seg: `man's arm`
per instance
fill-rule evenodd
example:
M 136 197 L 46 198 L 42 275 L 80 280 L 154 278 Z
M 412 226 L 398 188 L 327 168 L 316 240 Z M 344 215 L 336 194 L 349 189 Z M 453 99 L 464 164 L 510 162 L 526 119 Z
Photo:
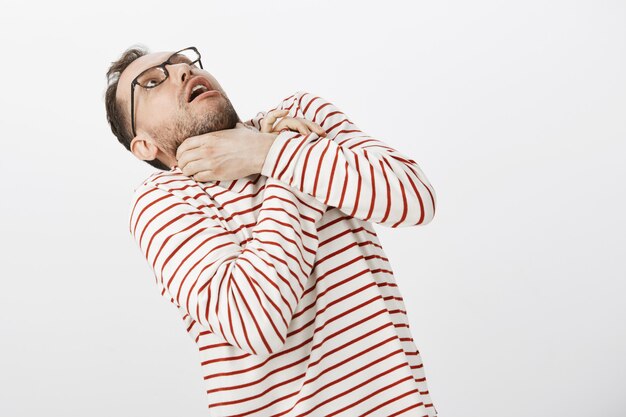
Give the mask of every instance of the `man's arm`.
M 327 137 L 321 137 L 314 133 L 303 135 L 297 132 L 283 131 L 274 139 L 261 170 L 263 175 L 279 180 L 314 197 L 328 206 L 336 207 L 349 216 L 391 227 L 423 225 L 431 221 L 435 214 L 436 196 L 434 189 L 416 162 L 382 142 L 367 135 L 355 125 L 335 106 L 324 99 L 305 92 L 299 92 L 282 101 L 276 108 L 289 110 L 289 116 L 306 118 L 319 124 L 327 131 Z M 259 128 L 265 113 L 261 113 L 246 123 Z
M 266 355 L 280 350 L 286 339 L 286 334 L 294 311 L 304 291 L 305 284 L 312 270 L 318 245 L 316 222 L 322 217 L 325 207 L 313 198 L 300 198 L 279 181 L 268 178 L 265 185 L 263 202 L 250 239 L 239 244 L 234 231 L 227 230 L 209 208 L 200 204 L 198 209 L 160 183 L 149 182 L 137 188 L 130 216 L 129 228 L 153 271 L 161 293 L 192 317 L 197 323 L 222 337 L 226 342 L 251 354 Z M 194 182 L 190 180 L 179 187 L 190 187 Z

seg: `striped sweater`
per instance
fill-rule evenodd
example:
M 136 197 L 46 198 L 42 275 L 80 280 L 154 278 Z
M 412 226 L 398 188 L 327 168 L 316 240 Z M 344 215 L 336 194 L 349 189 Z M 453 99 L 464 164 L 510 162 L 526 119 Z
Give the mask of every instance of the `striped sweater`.
M 282 130 L 273 142 L 260 173 L 229 181 L 197 182 L 183 174 L 179 167 L 154 173 L 135 189 L 129 215 L 129 229 L 153 272 L 159 292 L 178 308 L 187 331 L 198 347 L 210 416 L 437 416 L 430 397 L 421 357 L 412 337 L 406 310 L 389 262 L 378 239 L 372 223 L 390 227 L 425 226 L 434 217 L 436 198 L 433 188 L 415 161 L 359 130 L 334 104 L 301 91 L 283 100 L 275 109 L 288 109 L 290 117 L 302 117 L 319 123 L 327 132 L 327 137 Z M 265 114 L 261 113 L 246 123 L 257 130 Z

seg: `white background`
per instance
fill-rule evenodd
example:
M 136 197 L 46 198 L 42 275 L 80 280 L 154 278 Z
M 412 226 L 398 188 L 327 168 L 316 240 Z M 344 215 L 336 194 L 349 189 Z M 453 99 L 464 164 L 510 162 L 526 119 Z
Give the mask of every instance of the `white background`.
M 419 162 L 438 194 L 436 219 L 425 227 L 397 229 L 377 227 L 407 305 L 413 335 L 422 354 L 433 400 L 442 417 L 625 416 L 626 338 L 626 220 L 626 4 L 622 1 L 533 0 L 521 1 L 314 1 L 290 2 L 58 2 L 4 4 L 0 16 L 1 191 L 0 406 L 1 416 L 207 416 L 197 351 L 174 306 L 158 293 L 151 270 L 128 231 L 128 208 L 134 187 L 155 170 L 126 151 L 115 139 L 106 123 L 103 99 L 107 66 L 132 44 L 141 43 L 156 51 L 198 46 L 206 68 L 221 82 L 243 120 L 270 108 L 295 91 L 304 90 L 326 98 L 343 110 L 361 129 Z

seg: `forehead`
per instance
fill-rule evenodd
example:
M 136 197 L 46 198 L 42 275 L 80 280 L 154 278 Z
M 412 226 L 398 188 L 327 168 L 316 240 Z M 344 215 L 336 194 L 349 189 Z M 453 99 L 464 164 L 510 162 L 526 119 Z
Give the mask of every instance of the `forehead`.
M 118 99 L 125 101 L 129 100 L 130 96 L 130 88 L 132 80 L 143 71 L 148 68 L 162 63 L 175 52 L 173 51 L 165 51 L 159 52 L 150 53 L 140 57 L 131 63 L 121 74 L 119 80 L 116 93 Z

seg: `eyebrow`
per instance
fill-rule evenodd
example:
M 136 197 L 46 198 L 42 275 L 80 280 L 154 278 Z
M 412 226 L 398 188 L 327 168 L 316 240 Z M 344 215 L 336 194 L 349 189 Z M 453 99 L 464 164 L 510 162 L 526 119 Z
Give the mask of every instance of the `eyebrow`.
M 150 67 L 145 68 L 137 73 L 133 79 L 135 79 L 144 72 L 152 68 L 160 66 L 164 63 L 171 59 L 173 56 L 177 54 L 176 52 L 171 55 L 167 56 L 169 57 L 165 60 L 160 62 L 160 63 L 154 65 L 148 66 Z
M 181 54 L 178 52 L 176 52 L 168 58 L 168 60 L 172 60 L 175 58 L 182 58 L 184 62 L 191 62 L 191 61 L 187 55 Z
M 150 69 L 161 66 L 165 63 L 177 57 L 188 58 L 184 55 L 177 52 L 172 53 L 174 54 L 169 55 L 167 59 L 166 60 L 159 63 L 146 68 L 138 73 L 135 77 L 136 78 L 144 72 Z

